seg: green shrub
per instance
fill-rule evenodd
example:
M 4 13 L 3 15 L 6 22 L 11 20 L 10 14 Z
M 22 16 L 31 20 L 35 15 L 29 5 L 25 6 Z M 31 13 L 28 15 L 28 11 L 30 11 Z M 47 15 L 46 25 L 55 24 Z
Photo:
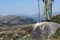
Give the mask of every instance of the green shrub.
M 52 21 L 60 24 L 60 13 L 59 15 L 54 16 L 51 18 L 51 22 Z

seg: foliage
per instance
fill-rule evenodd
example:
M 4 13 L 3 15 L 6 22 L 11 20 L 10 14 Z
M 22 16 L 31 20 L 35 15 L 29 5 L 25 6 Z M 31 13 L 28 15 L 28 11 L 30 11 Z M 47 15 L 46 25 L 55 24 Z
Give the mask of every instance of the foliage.
M 24 27 L 18 31 L 20 31 L 20 36 L 18 32 L 16 37 L 15 35 L 14 37 L 14 34 L 8 34 L 2 39 L 5 40 L 32 40 L 30 33 L 31 33 L 32 27 L 33 26 L 26 26 L 28 27 Z
M 51 19 L 51 21 L 58 23 L 60 23 L 60 13 L 59 15 L 53 16 Z

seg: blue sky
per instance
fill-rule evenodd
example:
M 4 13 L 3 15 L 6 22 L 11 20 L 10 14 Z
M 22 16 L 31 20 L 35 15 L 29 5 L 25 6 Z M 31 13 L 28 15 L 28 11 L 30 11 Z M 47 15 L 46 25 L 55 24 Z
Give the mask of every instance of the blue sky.
M 33 16 L 38 14 L 37 9 L 37 0 L 0 0 L 0 15 L 32 15 Z M 54 0 L 53 9 L 53 14 L 58 13 L 60 12 L 60 4 L 59 6 L 60 0 Z M 41 10 L 40 8 L 41 14 L 42 16 L 43 10 L 43 4 L 42 0 L 40 0 L 40 6 Z

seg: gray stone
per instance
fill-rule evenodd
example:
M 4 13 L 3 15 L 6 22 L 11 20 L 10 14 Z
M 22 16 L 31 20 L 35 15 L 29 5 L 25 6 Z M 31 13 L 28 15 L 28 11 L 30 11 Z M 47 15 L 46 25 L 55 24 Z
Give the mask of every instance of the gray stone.
M 48 38 L 53 34 L 57 31 L 56 30 L 60 27 L 60 24 L 52 22 L 39 22 L 41 23 L 36 23 L 33 28 L 32 32 L 31 36 L 32 34 L 32 39 L 36 39 L 37 40 L 39 38 L 47 39 Z

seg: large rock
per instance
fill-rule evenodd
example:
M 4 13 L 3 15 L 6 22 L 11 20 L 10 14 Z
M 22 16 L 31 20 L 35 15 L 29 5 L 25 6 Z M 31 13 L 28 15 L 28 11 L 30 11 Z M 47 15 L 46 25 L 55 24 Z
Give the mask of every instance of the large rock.
M 60 26 L 60 24 L 52 22 L 39 22 L 41 23 L 36 23 L 34 27 L 33 26 L 32 34 L 32 38 L 35 40 L 36 39 L 37 40 L 39 38 L 49 38 L 53 33 L 54 35 L 56 31 Z

